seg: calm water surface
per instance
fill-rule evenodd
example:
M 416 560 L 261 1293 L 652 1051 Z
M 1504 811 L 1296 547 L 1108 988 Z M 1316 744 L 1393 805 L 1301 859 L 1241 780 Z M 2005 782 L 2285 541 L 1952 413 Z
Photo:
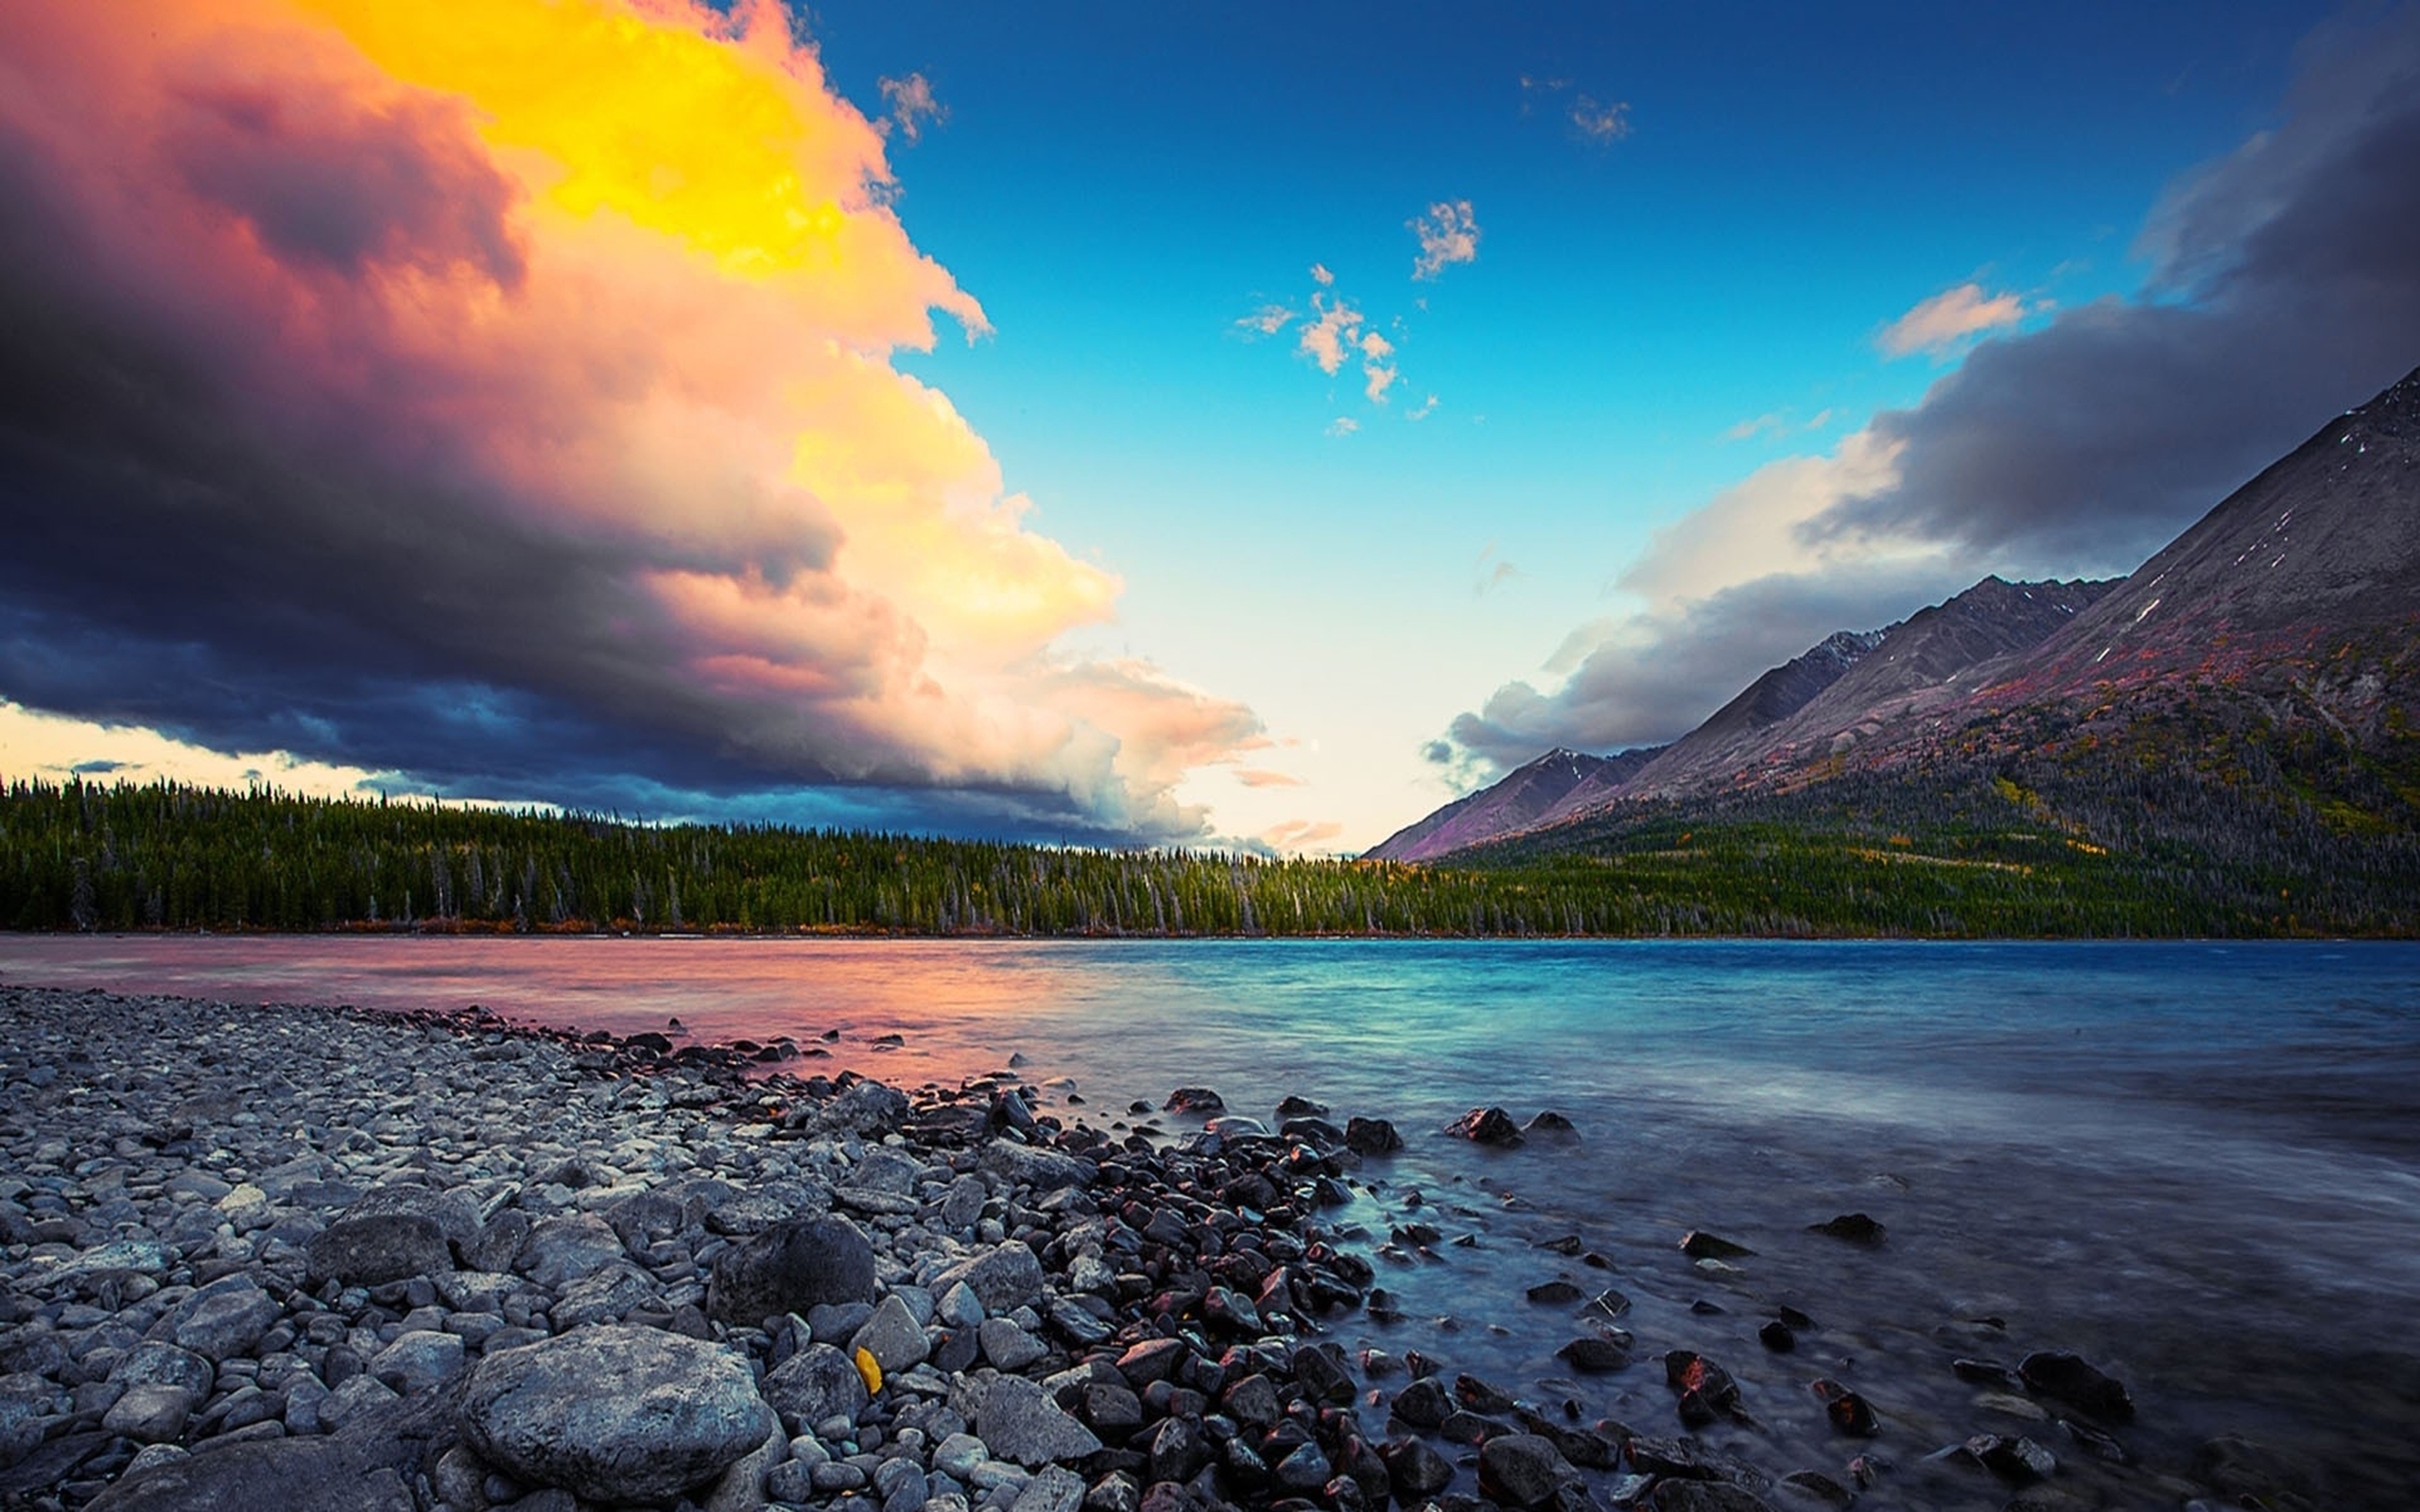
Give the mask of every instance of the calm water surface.
M 2287 1446 L 2322 1469 L 2335 1505 L 2420 1505 L 2420 948 L 2393 945 L 1239 942 L 1097 943 L 0 936 L 0 979 L 233 998 L 446 1007 L 478 1002 L 510 1018 L 629 1033 L 677 1018 L 700 1040 L 840 1030 L 839 1060 L 905 1086 L 995 1069 L 1013 1052 L 1063 1114 L 1107 1123 L 1180 1084 L 1211 1084 L 1236 1110 L 1262 1115 L 1289 1091 L 1399 1124 L 1412 1147 L 1361 1173 L 1371 1191 L 1346 1213 L 1374 1247 L 1412 1212 L 1477 1244 L 1380 1271 L 1411 1320 L 1349 1339 L 1426 1353 L 1657 1433 L 1677 1429 L 1653 1353 L 1686 1345 L 1740 1375 L 1759 1427 L 1720 1430 L 1761 1464 L 1839 1470 L 1858 1446 L 1831 1437 L 1806 1383 L 1827 1374 L 1858 1385 L 1890 1419 L 1881 1449 L 1907 1467 L 1906 1505 L 1997 1506 L 2007 1493 L 1916 1465 L 1926 1452 L 1980 1431 L 2034 1433 L 2069 1465 L 2062 1480 L 2114 1505 L 2143 1504 L 2142 1477 L 2100 1481 L 2051 1426 L 2013 1420 L 1948 1376 L 1948 1358 L 2072 1348 L 2130 1382 L 2143 1413 L 2127 1439 L 2149 1462 L 2183 1469 L 2200 1440 L 2232 1431 Z M 1628 1293 L 1643 1364 L 1616 1377 L 1562 1381 L 1551 1351 L 1571 1335 L 1567 1312 L 1527 1305 L 1522 1291 L 1558 1273 Z M 1476 1104 L 1566 1113 L 1582 1136 L 1569 1147 L 1481 1152 L 1433 1132 Z M 1707 1228 L 1756 1249 L 1736 1277 L 1702 1273 L 1675 1248 L 1686 1228 Z M 1883 1221 L 1890 1242 L 1871 1254 L 1805 1231 L 1806 1225 L 1853 1210 Z M 1754 1332 L 1785 1300 L 1820 1324 L 1795 1356 L 1768 1355 Z M 1571 1232 L 1614 1263 L 1611 1275 L 1532 1246 Z M 2004 1319 L 2005 1340 L 1962 1336 L 1962 1319 Z M 864 1042 L 894 1031 L 908 1043 L 878 1054 Z

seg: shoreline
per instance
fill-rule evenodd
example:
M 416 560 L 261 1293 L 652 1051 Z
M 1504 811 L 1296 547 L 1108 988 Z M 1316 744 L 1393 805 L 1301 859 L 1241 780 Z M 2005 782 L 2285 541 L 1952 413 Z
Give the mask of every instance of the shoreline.
M 1415 1388 L 1392 1354 L 1349 1358 L 1322 1332 L 1392 1311 L 1367 1243 L 1324 1216 L 1385 1185 L 1386 1155 L 1350 1149 L 1323 1115 L 1275 1137 L 1173 1138 L 1037 1117 L 1014 1071 L 909 1097 L 809 1055 L 821 1046 L 674 1047 L 667 1037 L 546 1030 L 475 1014 L 240 1005 L 0 987 L 8 1163 L 0 1169 L 9 1393 L 0 1397 L 0 1505 L 123 1508 L 278 1504 L 259 1487 L 302 1475 L 339 1507 L 568 1508 L 525 1463 L 518 1478 L 475 1450 L 480 1389 L 518 1349 L 612 1343 L 632 1329 L 694 1344 L 738 1366 L 730 1415 L 763 1430 L 705 1477 L 637 1505 L 838 1505 L 887 1512 L 1199 1512 L 1209 1505 L 1470 1510 L 1480 1488 L 1503 1506 L 1785 1507 L 1855 1484 L 1853 1435 L 1828 1467 L 1756 1463 L 1687 1435 L 1693 1410 L 1730 1419 L 1742 1410 L 1729 1377 L 1634 1354 L 1614 1303 L 1570 1315 L 1573 1338 L 1597 1340 L 1580 1380 L 1670 1378 L 1664 1416 L 1635 1428 L 1516 1396 L 1472 1376 Z M 2011 1400 L 2040 1400 L 2038 1426 L 1930 1463 L 1904 1435 L 1869 1459 L 1869 1505 L 2072 1505 L 2060 1487 L 2176 1498 L 2194 1482 L 2098 1459 L 2102 1420 L 2011 1379 Z M 763 1329 L 728 1304 L 752 1245 L 821 1213 L 852 1226 L 868 1246 L 864 1293 Z M 2049 1484 L 2027 1493 L 2024 1443 L 2056 1455 Z M 379 1235 L 407 1258 L 344 1275 Z

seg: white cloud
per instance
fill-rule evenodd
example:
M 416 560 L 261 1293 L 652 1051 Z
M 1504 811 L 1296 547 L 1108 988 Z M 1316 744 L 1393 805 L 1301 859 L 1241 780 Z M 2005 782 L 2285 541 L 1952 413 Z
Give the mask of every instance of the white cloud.
M 1601 103 L 1583 94 L 1575 101 L 1568 117 L 1575 130 L 1586 141 L 1599 146 L 1606 146 L 1628 137 L 1632 132 L 1628 102 Z
M 2014 293 L 1988 294 L 1979 284 L 1968 282 L 1926 299 L 1883 329 L 1876 338 L 1876 344 L 1888 356 L 1900 357 L 1922 352 L 1945 354 L 1972 336 L 2017 325 L 2031 311 L 2022 297 Z
M 1436 280 L 1447 266 L 1476 262 L 1480 232 L 1469 200 L 1433 202 L 1426 214 L 1407 224 L 1418 239 L 1420 249 L 1412 276 L 1417 281 Z
M 1422 404 L 1406 412 L 1406 419 L 1412 421 L 1424 420 L 1436 411 L 1439 402 L 1438 396 L 1432 393 L 1426 396 Z
M 1335 276 L 1323 264 L 1315 263 L 1310 266 L 1309 272 L 1314 281 L 1323 287 L 1333 286 Z
M 1331 437 L 1346 437 L 1357 432 L 1360 426 L 1358 421 L 1349 417 L 1338 417 L 1326 428 L 1325 434 Z
M 1386 404 L 1388 391 L 1399 378 L 1398 368 L 1389 360 L 1395 348 L 1385 336 L 1374 331 L 1367 331 L 1361 336 L 1357 345 L 1363 355 L 1366 397 L 1374 404 Z

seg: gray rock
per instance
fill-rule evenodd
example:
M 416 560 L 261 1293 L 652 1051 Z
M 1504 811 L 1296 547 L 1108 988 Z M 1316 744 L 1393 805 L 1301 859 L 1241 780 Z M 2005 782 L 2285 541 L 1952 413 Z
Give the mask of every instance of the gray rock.
M 558 1332 L 596 1323 L 619 1321 L 635 1310 L 660 1299 L 655 1284 L 649 1275 L 625 1261 L 618 1261 L 568 1285 L 549 1313 Z
M 413 1395 L 446 1382 L 462 1371 L 465 1362 L 464 1340 L 455 1333 L 425 1330 L 406 1331 L 368 1362 L 368 1374 L 404 1395 Z
M 249 1276 L 239 1273 L 207 1284 L 171 1314 L 170 1342 L 217 1364 L 252 1350 L 282 1310 Z
M 467 1193 L 451 1189 L 438 1189 L 417 1181 L 397 1180 L 373 1187 L 346 1208 L 338 1222 L 395 1215 L 422 1216 L 435 1223 L 448 1245 L 459 1246 L 471 1243 L 481 1226 L 478 1206 Z
M 960 1433 L 949 1435 L 935 1449 L 932 1463 L 934 1469 L 962 1482 L 968 1479 L 977 1466 L 988 1457 L 989 1452 L 982 1441 L 968 1434 Z
M 145 1341 L 128 1352 L 109 1372 L 108 1378 L 112 1383 L 129 1387 L 147 1384 L 170 1384 L 190 1392 L 198 1399 L 208 1396 L 216 1382 L 216 1372 L 210 1361 L 194 1352 L 162 1341 Z
M 767 1480 L 769 1472 L 787 1458 L 789 1443 L 777 1426 L 757 1448 L 730 1466 L 704 1502 L 702 1512 L 758 1512 L 768 1504 Z
M 436 1220 L 421 1213 L 387 1212 L 339 1220 L 311 1237 L 306 1246 L 311 1284 L 333 1279 L 347 1285 L 375 1285 L 420 1276 L 450 1272 L 455 1268 L 453 1251 Z
M 105 1415 L 102 1426 L 109 1432 L 146 1444 L 160 1444 L 175 1440 L 182 1433 L 199 1399 L 196 1393 L 181 1386 L 162 1383 L 146 1383 L 130 1386 Z
M 979 1218 L 988 1195 L 987 1188 L 979 1177 L 969 1174 L 957 1177 L 950 1182 L 942 1200 L 940 1214 L 942 1225 L 952 1230 L 967 1228 Z
M 1004 1376 L 993 1384 L 977 1416 L 977 1432 L 992 1455 L 1031 1469 L 1053 1462 L 1079 1459 L 1098 1452 L 1102 1446 L 1095 1434 L 1059 1408 L 1039 1384 L 1021 1377 Z
M 865 1234 L 847 1219 L 830 1214 L 786 1219 L 725 1251 L 714 1263 L 706 1306 L 711 1316 L 728 1323 L 752 1326 L 768 1316 L 793 1313 L 804 1314 L 821 1304 L 872 1300 L 875 1287 L 873 1249 Z
M 801 1432 L 834 1417 L 854 1418 L 869 1400 L 866 1385 L 852 1358 L 834 1346 L 811 1343 L 765 1377 L 760 1387 L 764 1400 L 779 1414 L 785 1425 Z
M 263 1512 L 274 1508 L 307 1508 L 314 1512 L 416 1512 L 411 1491 L 390 1465 L 366 1464 L 359 1451 L 321 1438 L 243 1441 L 162 1462 L 139 1473 L 130 1473 L 88 1504 L 88 1512 Z
M 810 1128 L 820 1133 L 865 1135 L 888 1132 L 896 1128 L 909 1114 L 909 1104 L 906 1095 L 878 1082 L 861 1081 L 834 1097 L 810 1122 Z
M 987 1319 L 978 1326 L 977 1338 L 985 1358 L 1005 1373 L 1020 1370 L 1046 1353 L 1047 1347 L 1011 1320 L 1000 1317 Z
M 849 1172 L 845 1184 L 853 1188 L 894 1195 L 907 1195 L 912 1192 L 920 1166 L 918 1162 L 893 1149 L 877 1145 L 869 1151 Z
M 886 1375 L 922 1363 L 930 1352 L 926 1336 L 901 1297 L 895 1295 L 885 1299 L 849 1341 L 852 1353 L 860 1349 L 870 1352 Z
M 154 1276 L 164 1274 L 172 1263 L 165 1247 L 156 1239 L 145 1238 L 112 1241 L 88 1249 L 50 1270 L 35 1272 L 20 1283 L 32 1288 L 48 1288 L 111 1275 L 140 1274 Z
M 985 1314 L 981 1301 L 970 1288 L 961 1283 L 952 1283 L 940 1297 L 937 1303 L 937 1315 L 943 1324 L 952 1328 L 975 1327 L 982 1322 Z
M 624 1248 L 621 1239 L 604 1220 L 590 1214 L 547 1218 L 533 1225 L 513 1263 L 513 1269 L 550 1290 L 561 1290 L 623 1258 Z
M 1010 1512 L 1078 1512 L 1086 1495 L 1086 1486 L 1080 1476 L 1057 1465 L 1041 1469 L 1011 1505 Z
M 472 1271 L 491 1273 L 509 1273 L 532 1227 L 528 1214 L 515 1209 L 508 1209 L 495 1213 L 481 1226 L 472 1240 L 458 1246 L 463 1266 Z
M 716 1479 L 763 1443 L 774 1426 L 771 1414 L 758 1395 L 745 1357 L 732 1349 L 646 1328 L 603 1324 L 486 1358 L 469 1376 L 458 1412 L 460 1434 L 483 1458 L 529 1484 L 561 1486 L 589 1500 L 609 1503 L 660 1501 Z
M 1089 1186 L 1098 1172 L 1096 1166 L 1076 1157 L 1003 1141 L 993 1141 L 978 1157 L 978 1169 L 995 1175 L 1013 1184 L 1028 1185 L 1039 1191 L 1053 1191 L 1068 1187 Z
M 935 1277 L 930 1284 L 935 1291 L 945 1291 L 952 1285 L 963 1283 L 973 1291 L 989 1314 L 996 1315 L 1036 1301 L 1042 1294 L 1044 1280 L 1041 1264 L 1028 1246 L 1010 1240 L 986 1250 Z

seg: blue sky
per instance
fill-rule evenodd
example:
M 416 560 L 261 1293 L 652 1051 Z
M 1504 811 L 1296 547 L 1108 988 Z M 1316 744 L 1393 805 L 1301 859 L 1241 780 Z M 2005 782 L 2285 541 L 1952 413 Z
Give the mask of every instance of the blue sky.
M 2411 6 L 1289 6 L 960 5 L 889 0 L 793 9 L 796 57 L 822 69 L 791 107 L 890 180 L 865 224 L 907 240 L 850 299 L 885 300 L 903 279 L 939 314 L 929 351 L 894 304 L 837 338 L 884 366 L 884 393 L 929 387 L 961 418 L 886 462 L 913 491 L 921 446 L 996 460 L 932 485 L 941 520 L 1008 509 L 967 552 L 1038 587 L 995 656 L 948 593 L 854 565 L 888 530 L 867 500 L 801 504 L 800 540 L 838 543 L 831 585 L 888 606 L 959 719 L 925 718 L 910 695 L 831 704 L 831 689 L 897 660 L 829 664 L 692 593 L 666 609 L 663 573 L 696 571 L 677 520 L 723 508 L 670 485 L 596 634 L 621 647 L 636 605 L 669 615 L 666 688 L 755 657 L 748 683 L 671 716 L 596 680 L 596 659 L 497 658 L 336 602 L 293 608 L 356 632 L 378 679 L 332 693 L 326 668 L 199 634 L 220 701 L 103 672 L 181 634 L 0 580 L 0 767 L 20 776 L 108 758 L 130 731 L 251 769 L 497 799 L 1052 836 L 1358 850 L 1467 786 L 1557 743 L 1603 749 L 1675 737 L 1763 668 L 1838 628 L 1879 627 L 1982 576 L 2122 573 L 2276 452 L 2420 359 L 2412 279 L 2332 283 L 2268 248 L 2265 228 L 2344 214 L 2390 245 L 2412 221 L 2413 186 L 2354 171 L 2406 129 L 2420 76 L 2420 26 Z M 391 85 L 461 99 L 508 186 L 499 219 L 541 286 L 599 226 L 562 220 L 500 105 L 328 0 L 315 4 Z M 55 456 L 0 455 L 5 507 L 48 525 L 50 586 L 77 560 Z M 819 343 L 820 296 L 791 269 L 767 330 L 770 368 Z M 1301 342 L 1323 309 L 1383 339 L 1323 369 Z M 458 564 L 398 558 L 361 589 L 416 603 Z M 595 97 L 667 131 L 641 79 L 596 63 Z M 4 248 L 19 297 L 57 301 L 64 274 Z M 754 118 L 693 103 L 666 154 Z M 1421 221 L 1471 232 L 1419 277 Z M 2206 421 L 2141 425 L 2133 450 L 2114 416 L 2136 404 Z M 752 558 L 717 588 L 771 613 Z M 130 284 L 78 292 L 102 317 L 141 306 Z M 329 527 L 325 560 L 351 562 L 372 534 Z M 602 549 L 569 536 L 531 545 L 532 563 Z M 56 154 L 26 125 L 0 146 Z M 532 519 L 509 496 L 475 519 Z M 170 770 L 156 744 L 126 770 Z M 2328 181 L 2331 211 L 2296 197 Z

